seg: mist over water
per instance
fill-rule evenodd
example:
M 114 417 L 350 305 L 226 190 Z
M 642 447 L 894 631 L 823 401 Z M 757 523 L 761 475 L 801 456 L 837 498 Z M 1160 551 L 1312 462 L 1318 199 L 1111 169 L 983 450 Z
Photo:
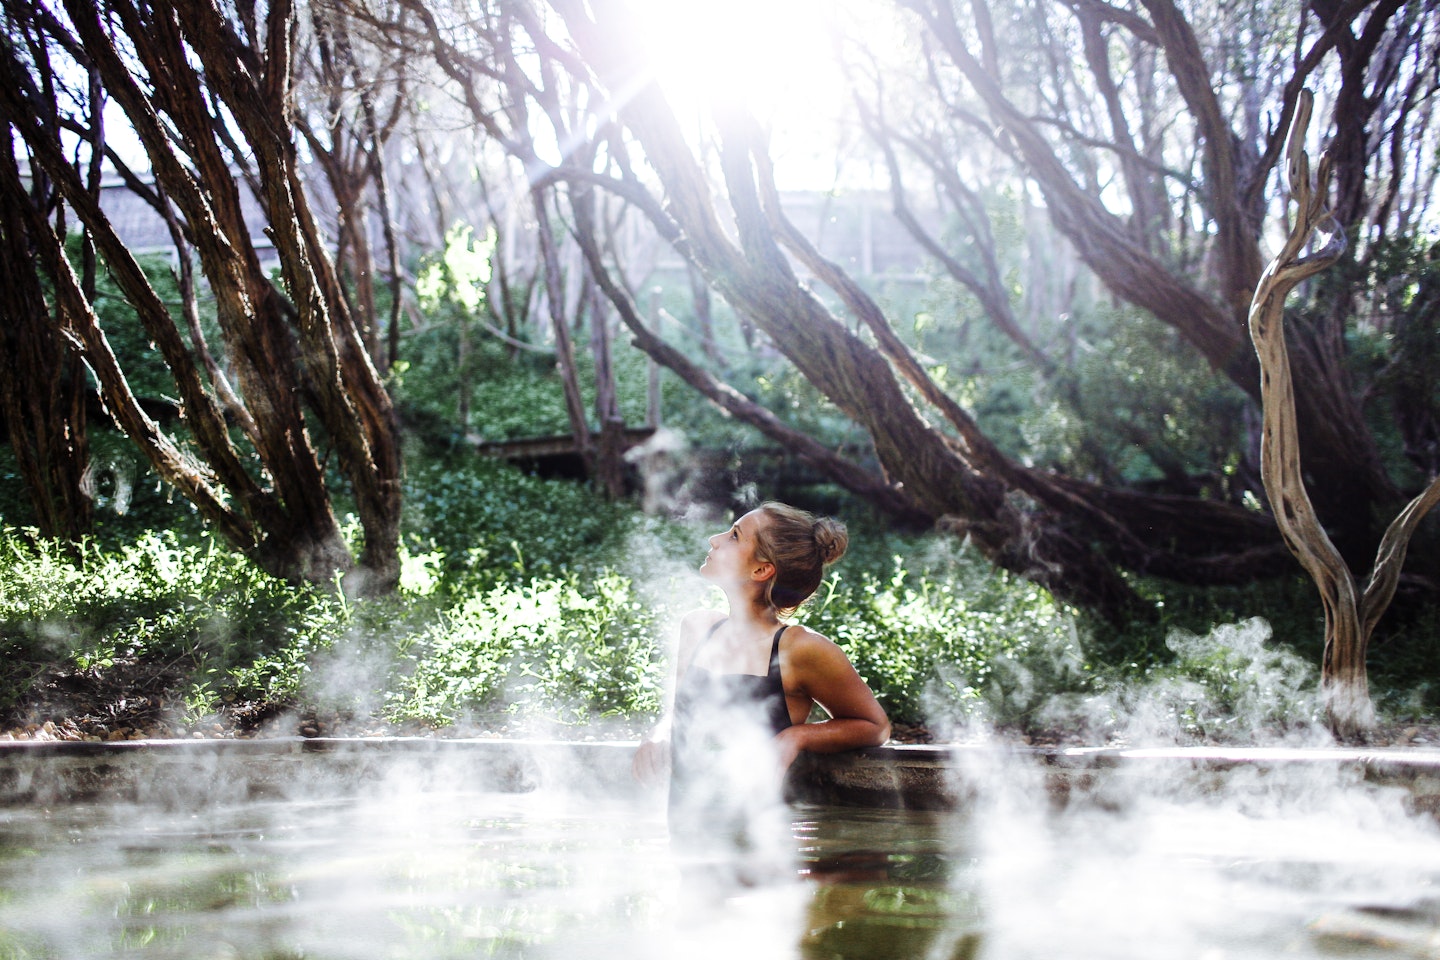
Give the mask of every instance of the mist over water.
M 1116 957 L 1435 956 L 1440 888 L 1440 832 L 1432 819 L 1407 813 L 1404 790 L 1362 783 L 1357 773 L 1331 763 L 1254 764 L 1223 773 L 1160 761 L 1121 766 L 1088 791 L 1072 791 L 1060 810 L 1046 789 L 1050 770 L 995 754 L 975 754 L 958 774 L 979 788 L 970 812 L 978 885 L 984 894 L 985 957 Z M 1382 933 L 1381 916 L 1390 916 L 1392 928 Z
M 519 794 L 480 789 L 471 766 L 393 762 L 383 778 L 352 783 L 345 791 L 297 788 L 290 799 L 231 803 L 223 766 L 193 765 L 186 788 L 142 804 L 82 804 L 0 809 L 0 957 L 314 958 L 581 957 L 911 958 L 1247 958 L 1433 957 L 1440 928 L 1440 831 L 1433 820 L 1406 813 L 1403 790 L 1372 785 L 1333 763 L 1268 764 L 1219 773 L 1158 761 L 1119 766 L 1058 798 L 1053 767 L 1005 750 L 958 751 L 954 771 L 971 799 L 951 813 L 766 806 L 769 846 L 746 850 L 748 869 L 760 853 L 772 869 L 716 871 L 716 852 L 673 843 L 659 798 L 542 763 L 536 788 Z M 197 792 L 196 781 L 209 776 L 217 789 Z
M 657 910 L 664 892 L 649 881 L 664 835 L 656 823 L 592 806 L 580 822 L 539 796 L 426 795 L 360 802 L 266 803 L 180 814 L 147 809 L 67 808 L 61 825 L 70 843 L 49 847 L 28 877 L 6 876 L 12 896 L 0 909 L 0 926 L 31 955 L 72 957 L 145 956 L 186 957 L 423 957 L 517 955 L 534 944 L 563 944 L 587 929 L 602 937 L 613 924 L 627 933 L 648 928 L 645 913 Z M 638 878 L 617 873 L 639 869 Z

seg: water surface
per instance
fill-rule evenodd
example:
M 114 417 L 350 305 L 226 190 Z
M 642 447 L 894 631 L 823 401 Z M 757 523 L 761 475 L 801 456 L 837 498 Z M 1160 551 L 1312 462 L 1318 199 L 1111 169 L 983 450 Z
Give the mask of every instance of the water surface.
M 1372 803 L 1271 807 L 1151 796 L 1129 804 L 1078 805 L 1063 812 L 1000 793 L 961 813 L 890 812 L 804 806 L 790 810 L 787 849 L 736 871 L 688 860 L 672 848 L 658 804 L 560 794 L 390 790 L 373 796 L 192 806 L 74 804 L 0 810 L 0 958 L 241 958 L 245 960 L 488 957 L 741 958 L 1108 958 L 1440 957 L 1440 840 L 1434 826 Z

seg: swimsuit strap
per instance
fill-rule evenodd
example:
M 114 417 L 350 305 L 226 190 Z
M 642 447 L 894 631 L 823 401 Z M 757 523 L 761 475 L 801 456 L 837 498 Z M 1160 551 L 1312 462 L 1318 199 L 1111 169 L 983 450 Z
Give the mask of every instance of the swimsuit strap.
M 779 650 L 780 640 L 788 625 L 782 624 L 774 636 L 768 670 L 768 674 L 773 674 L 778 678 L 780 675 L 780 654 Z

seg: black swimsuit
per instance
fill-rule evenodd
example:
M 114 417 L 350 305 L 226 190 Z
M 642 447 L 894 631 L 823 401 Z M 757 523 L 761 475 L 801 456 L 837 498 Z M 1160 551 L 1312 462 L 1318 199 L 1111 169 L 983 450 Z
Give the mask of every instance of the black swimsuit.
M 785 626 L 775 632 L 767 674 L 717 673 L 692 665 L 685 670 L 676 690 L 672 714 L 670 808 L 672 834 L 678 828 L 699 828 L 711 832 L 717 828 L 728 832 L 735 814 L 746 806 L 746 799 L 735 795 L 735 778 L 726 765 L 734 763 L 733 748 L 745 749 L 748 737 L 768 745 L 775 735 L 792 725 L 781 676 L 779 645 Z M 707 641 L 725 621 L 721 619 L 706 634 Z

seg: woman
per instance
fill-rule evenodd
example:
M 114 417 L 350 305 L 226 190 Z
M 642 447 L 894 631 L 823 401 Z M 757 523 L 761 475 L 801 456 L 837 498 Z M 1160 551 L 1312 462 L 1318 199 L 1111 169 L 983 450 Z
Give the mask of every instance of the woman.
M 670 826 L 744 835 L 748 809 L 778 796 L 783 774 L 801 751 L 828 753 L 883 744 L 891 729 L 885 713 L 839 647 L 816 631 L 783 621 L 819 587 L 825 567 L 839 559 L 848 544 L 842 523 L 771 501 L 739 518 L 728 530 L 709 538 L 710 549 L 699 573 L 726 593 L 729 611 L 695 610 L 682 619 L 672 710 L 640 744 L 632 766 L 641 782 L 654 782 L 671 770 Z M 807 722 L 817 703 L 830 716 L 821 722 Z

